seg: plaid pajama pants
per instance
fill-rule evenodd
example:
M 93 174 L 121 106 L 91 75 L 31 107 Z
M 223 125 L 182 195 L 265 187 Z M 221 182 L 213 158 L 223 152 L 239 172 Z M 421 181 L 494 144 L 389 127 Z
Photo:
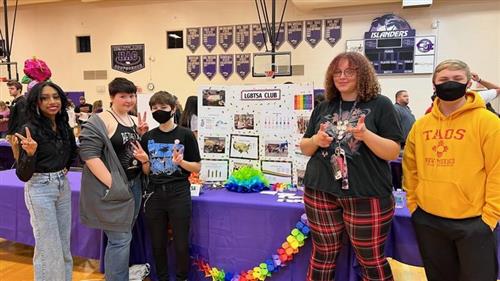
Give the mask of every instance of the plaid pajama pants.
M 342 236 L 346 233 L 354 249 L 358 261 L 362 268 L 362 280 L 393 280 L 392 272 L 384 253 L 386 239 L 390 229 L 394 212 L 394 201 L 392 196 L 381 198 L 372 197 L 368 198 L 338 197 L 325 192 L 306 188 L 304 196 L 305 209 L 308 218 L 313 244 L 313 250 L 308 269 L 307 280 L 314 281 L 324 280 L 329 281 L 334 280 L 336 266 L 335 262 L 342 245 Z

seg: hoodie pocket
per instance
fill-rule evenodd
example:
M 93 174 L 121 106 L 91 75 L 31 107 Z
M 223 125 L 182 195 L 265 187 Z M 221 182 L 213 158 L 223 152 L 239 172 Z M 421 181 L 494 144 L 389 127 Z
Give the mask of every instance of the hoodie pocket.
M 105 194 L 102 198 L 103 201 L 126 201 L 132 198 L 132 195 L 127 181 L 126 181 L 119 176 L 112 173 L 112 183 L 111 188 L 108 189 Z
M 418 205 L 428 212 L 435 215 L 446 217 L 452 217 L 459 216 L 468 211 L 473 205 L 471 201 L 464 192 L 464 191 L 459 184 L 452 182 L 448 182 L 433 180 L 422 180 L 416 191 Z

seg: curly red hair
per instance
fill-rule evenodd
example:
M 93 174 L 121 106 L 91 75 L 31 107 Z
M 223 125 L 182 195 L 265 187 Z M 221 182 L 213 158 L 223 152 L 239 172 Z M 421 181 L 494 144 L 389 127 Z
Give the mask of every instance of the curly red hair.
M 345 52 L 338 55 L 332 60 L 327 69 L 325 77 L 325 96 L 326 100 L 331 101 L 335 98 L 340 96 L 340 92 L 335 85 L 333 78 L 334 71 L 337 70 L 339 63 L 342 59 L 346 59 L 349 63 L 349 67 L 355 69 L 357 74 L 357 86 L 358 100 L 365 102 L 371 100 L 380 94 L 380 86 L 374 69 L 370 61 L 362 54 L 355 52 Z

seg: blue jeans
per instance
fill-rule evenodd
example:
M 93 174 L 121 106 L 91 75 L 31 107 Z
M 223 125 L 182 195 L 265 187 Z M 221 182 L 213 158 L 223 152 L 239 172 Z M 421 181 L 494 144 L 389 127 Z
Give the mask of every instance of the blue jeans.
M 35 239 L 35 248 L 33 261 L 34 269 L 34 280 L 39 281 L 68 281 L 72 280 L 72 268 L 73 262 L 70 250 L 71 210 L 71 192 L 67 178 L 63 171 L 51 173 L 35 173 L 32 177 L 25 185 L 24 195 L 25 197 L 25 203 L 28 209 Z
M 139 176 L 129 181 L 129 186 L 133 194 L 135 203 L 134 208 L 134 219 L 128 231 L 126 232 L 121 232 L 105 230 L 104 231 L 108 239 L 104 257 L 105 277 L 106 281 L 129 281 L 129 264 L 130 244 L 132 237 L 132 229 L 140 209 L 141 201 L 142 186 L 141 177 Z

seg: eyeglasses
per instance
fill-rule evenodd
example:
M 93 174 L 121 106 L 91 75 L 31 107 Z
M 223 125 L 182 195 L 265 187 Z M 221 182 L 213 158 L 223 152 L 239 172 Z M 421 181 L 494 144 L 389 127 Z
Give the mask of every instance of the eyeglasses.
M 339 78 L 342 76 L 342 72 L 346 78 L 351 78 L 357 73 L 356 69 L 350 68 L 348 68 L 343 71 L 341 70 L 337 70 L 333 72 L 333 77 L 335 78 Z

